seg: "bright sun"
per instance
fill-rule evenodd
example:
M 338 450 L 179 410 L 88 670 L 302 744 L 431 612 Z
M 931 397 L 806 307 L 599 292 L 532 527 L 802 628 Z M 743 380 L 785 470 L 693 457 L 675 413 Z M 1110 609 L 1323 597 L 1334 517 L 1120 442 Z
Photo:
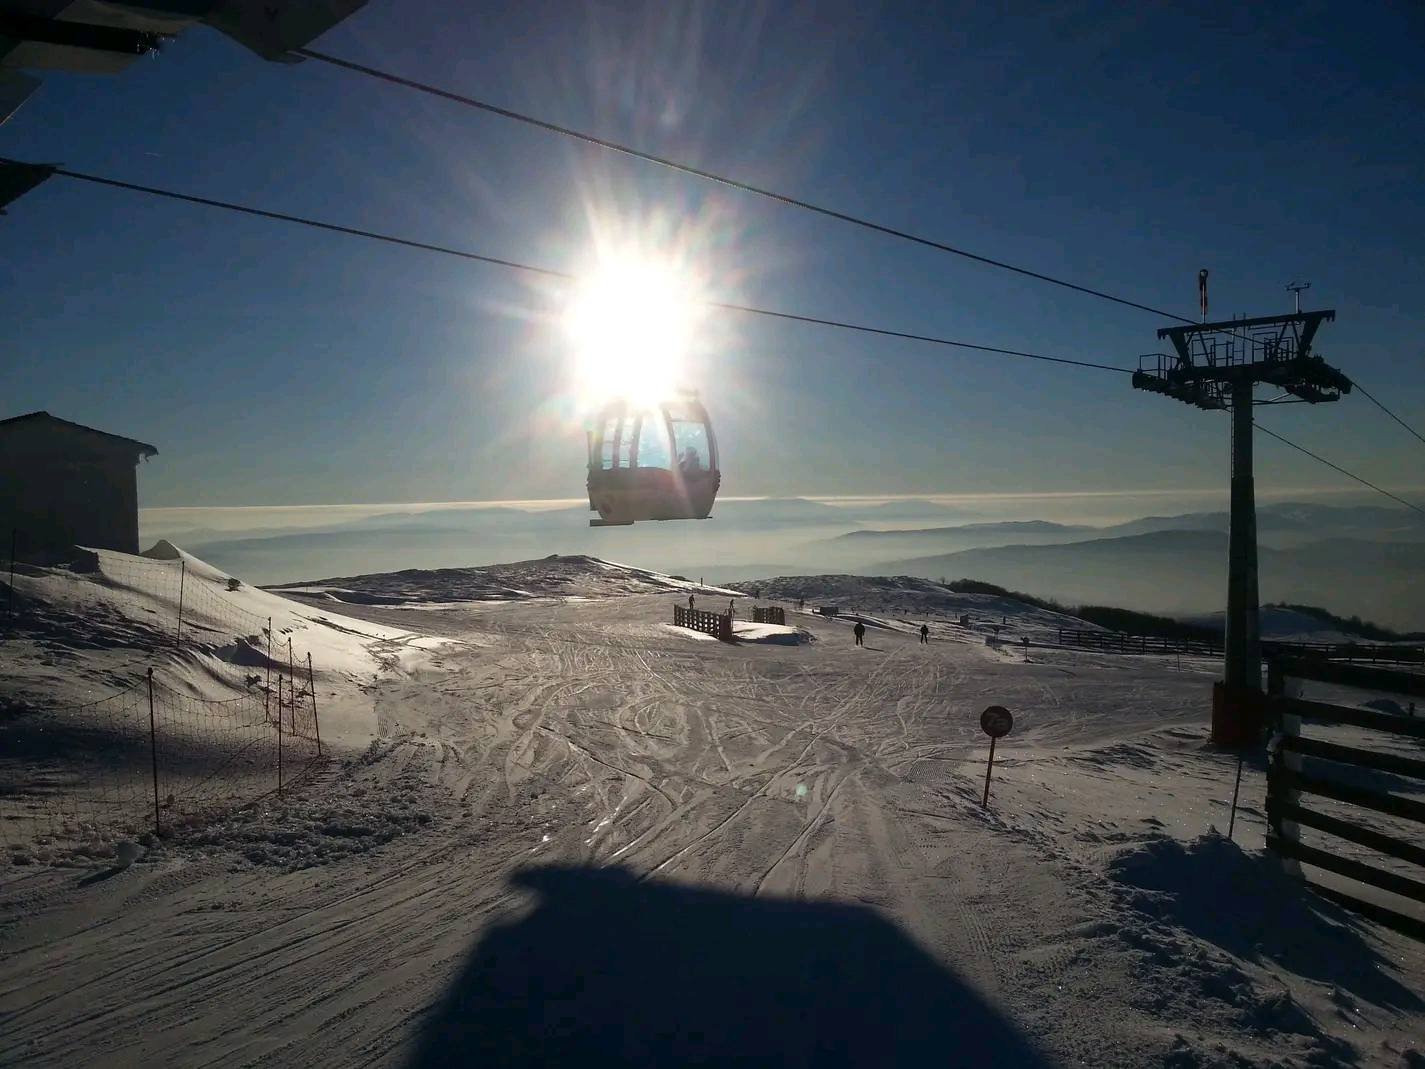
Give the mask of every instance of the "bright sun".
M 679 387 L 685 361 L 694 340 L 698 308 L 691 283 L 676 269 L 651 260 L 629 258 L 607 261 L 578 284 L 565 314 L 565 329 L 574 348 L 582 393 L 591 398 L 625 397 L 639 403 L 651 403 L 666 398 Z

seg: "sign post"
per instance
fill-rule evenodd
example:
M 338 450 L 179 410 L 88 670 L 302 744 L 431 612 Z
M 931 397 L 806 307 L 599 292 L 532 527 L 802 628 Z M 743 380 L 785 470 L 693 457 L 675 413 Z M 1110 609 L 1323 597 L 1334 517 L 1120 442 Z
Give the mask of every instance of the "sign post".
M 1013 718 L 1009 710 L 1001 706 L 993 705 L 982 711 L 980 722 L 982 730 L 991 738 L 982 806 L 987 808 L 996 742 L 998 738 L 1009 734 L 1013 725 Z

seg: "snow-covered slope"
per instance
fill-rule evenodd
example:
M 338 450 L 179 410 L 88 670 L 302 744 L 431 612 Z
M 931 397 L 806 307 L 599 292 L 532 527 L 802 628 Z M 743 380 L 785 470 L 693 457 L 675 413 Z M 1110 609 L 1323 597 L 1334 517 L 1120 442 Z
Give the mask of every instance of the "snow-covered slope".
M 319 692 L 324 692 L 323 728 L 332 742 L 343 736 L 363 744 L 376 730 L 369 704 L 356 691 L 383 673 L 418 667 L 442 641 L 401 629 L 339 615 L 244 584 L 164 540 L 140 556 L 90 549 L 69 566 L 16 568 L 15 608 L 1 655 L 0 699 L 22 707 L 54 708 L 93 701 L 135 682 L 153 666 L 168 689 L 216 700 L 233 696 L 248 672 L 265 664 L 270 645 L 274 662 L 303 661 L 310 654 Z
M 128 866 L 38 857 L 0 869 L 0 1063 L 43 1067 L 195 1064 L 282 1067 L 632 1064 L 1280 1067 L 1421 1065 L 1425 948 L 1313 897 L 1264 852 L 1263 768 L 1244 767 L 1233 843 L 1212 832 L 1231 823 L 1237 756 L 1206 745 L 1214 661 L 989 644 L 950 621 L 960 613 L 1050 625 L 1055 614 L 947 591 L 930 582 L 833 576 L 754 583 L 785 606 L 798 595 L 894 623 L 854 647 L 847 621 L 794 612 L 790 619 L 818 640 L 794 645 L 701 641 L 666 626 L 681 582 L 585 563 L 512 565 L 504 584 L 526 595 L 442 612 L 429 601 L 344 607 L 348 614 L 450 635 L 438 672 L 384 674 L 368 687 L 380 735 L 366 753 L 333 763 L 326 778 L 280 799 L 270 794 L 203 827 L 165 838 Z M 991 702 L 1013 710 L 1014 730 L 999 742 L 987 808 L 981 711 Z M 368 577 L 370 591 L 450 596 L 397 577 Z M 907 623 L 930 618 L 932 642 L 922 646 Z M 549 991 L 559 992 L 559 1028 L 548 1024 Z M 373 625 L 327 616 L 364 635 Z
M 584 555 L 552 555 L 544 558 L 482 567 L 410 570 L 292 583 L 270 588 L 276 592 L 309 597 L 323 597 L 354 604 L 409 605 L 488 601 L 511 601 L 553 597 L 605 597 L 673 591 L 736 597 L 738 591 L 717 587 L 703 587 L 694 581 Z

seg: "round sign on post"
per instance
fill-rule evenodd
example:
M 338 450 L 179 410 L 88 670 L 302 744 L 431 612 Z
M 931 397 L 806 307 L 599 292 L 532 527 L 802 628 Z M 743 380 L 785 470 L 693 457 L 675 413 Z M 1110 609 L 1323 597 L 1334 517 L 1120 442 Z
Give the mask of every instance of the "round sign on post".
M 1013 718 L 1009 710 L 1001 706 L 993 705 L 983 711 L 980 718 L 980 723 L 983 731 L 993 739 L 1006 736 L 1012 730 Z
M 982 729 L 991 739 L 987 766 L 985 787 L 981 806 L 987 808 L 996 742 L 998 738 L 1006 736 L 1012 730 L 1013 718 L 1009 710 L 1002 706 L 992 705 L 982 712 L 980 722 Z

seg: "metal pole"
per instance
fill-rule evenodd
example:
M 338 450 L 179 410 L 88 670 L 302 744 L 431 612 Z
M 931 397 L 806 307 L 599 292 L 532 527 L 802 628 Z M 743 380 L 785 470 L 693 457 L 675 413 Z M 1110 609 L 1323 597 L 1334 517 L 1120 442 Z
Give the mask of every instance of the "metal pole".
M 307 656 L 309 679 L 309 685 L 312 699 L 314 732 L 318 756 L 322 756 L 318 719 L 315 698 L 315 689 L 312 656 L 309 650 Z
M 10 547 L 9 576 L 9 583 L 7 605 L 7 620 L 13 620 L 15 584 L 14 576 L 15 572 L 15 560 L 17 549 L 17 529 L 12 528 L 12 535 Z
M 992 770 L 996 743 L 996 737 L 991 736 L 990 750 L 988 759 L 984 792 L 982 803 L 982 807 L 987 807 L 988 803 Z
M 1235 817 L 1237 810 L 1245 751 L 1239 751 L 1239 758 L 1236 773 L 1229 825 L 1228 838 L 1232 840 L 1235 827 Z
M 266 672 L 264 699 L 264 715 L 270 722 L 271 716 L 270 708 L 271 688 L 271 672 L 272 656 L 271 652 L 272 638 L 272 616 L 267 618 L 267 639 Z
M 156 723 L 154 703 L 153 667 L 149 667 L 147 673 L 149 710 L 150 714 L 150 731 L 155 835 L 161 837 L 161 829 L 157 755 L 156 746 Z
M 291 733 L 295 735 L 296 729 L 296 704 L 297 700 L 295 686 L 295 673 L 294 656 L 292 640 L 289 634 L 288 644 L 289 648 L 289 702 L 288 711 L 291 718 Z
M 181 632 L 184 598 L 184 592 L 186 576 L 186 560 L 180 559 L 181 570 L 180 573 L 180 595 L 178 605 L 177 629 L 175 639 L 175 647 L 181 647 Z
M 1252 382 L 1244 378 L 1232 384 L 1231 484 L 1228 597 L 1225 642 L 1224 681 L 1228 690 L 1260 692 L 1260 648 L 1258 624 L 1258 589 L 1257 544 L 1253 468 Z
M 282 725 L 282 701 L 281 678 L 279 673 L 278 705 L 277 716 L 277 761 L 278 783 L 278 796 L 282 796 L 283 786 L 283 748 Z

